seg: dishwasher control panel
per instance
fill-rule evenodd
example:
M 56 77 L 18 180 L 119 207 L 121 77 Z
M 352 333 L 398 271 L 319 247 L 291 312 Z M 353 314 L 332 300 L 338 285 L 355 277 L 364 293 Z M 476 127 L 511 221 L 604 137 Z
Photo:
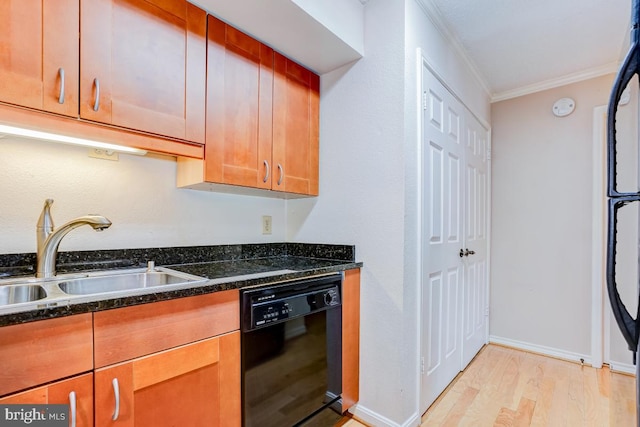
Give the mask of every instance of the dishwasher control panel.
M 274 323 L 288 320 L 315 312 L 335 308 L 341 306 L 341 297 L 340 292 L 341 282 L 339 277 L 337 282 L 324 280 L 319 283 L 309 283 L 303 282 L 287 285 L 261 288 L 243 292 L 242 301 L 242 312 L 243 329 L 248 330 L 259 328 Z

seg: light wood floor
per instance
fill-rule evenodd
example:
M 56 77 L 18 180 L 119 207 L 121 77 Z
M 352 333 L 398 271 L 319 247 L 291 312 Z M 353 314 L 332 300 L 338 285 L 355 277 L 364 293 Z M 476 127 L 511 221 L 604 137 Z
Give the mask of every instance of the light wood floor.
M 461 375 L 456 379 L 423 416 L 421 427 L 434 426 L 468 426 L 477 427 L 492 426 L 501 427 L 505 426 L 630 427 L 636 426 L 635 396 L 635 378 L 624 374 L 611 373 L 608 368 L 599 369 L 494 345 L 489 345 L 484 348 Z M 345 427 L 358 427 L 363 425 L 352 419 L 344 423 Z

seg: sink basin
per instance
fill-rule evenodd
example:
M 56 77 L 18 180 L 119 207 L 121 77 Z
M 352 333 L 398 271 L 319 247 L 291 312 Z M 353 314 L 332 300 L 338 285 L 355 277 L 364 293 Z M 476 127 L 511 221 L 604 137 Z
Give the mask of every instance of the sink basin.
M 5 286 L 0 286 L 0 306 L 22 303 L 36 301 L 45 298 L 47 294 L 43 287 L 36 285 L 7 285 Z
M 99 276 L 94 276 L 69 280 L 58 283 L 58 287 L 65 293 L 71 295 L 85 295 L 101 293 L 117 292 L 140 289 L 195 282 L 203 279 L 176 272 L 164 270 L 160 271 L 150 271 Z

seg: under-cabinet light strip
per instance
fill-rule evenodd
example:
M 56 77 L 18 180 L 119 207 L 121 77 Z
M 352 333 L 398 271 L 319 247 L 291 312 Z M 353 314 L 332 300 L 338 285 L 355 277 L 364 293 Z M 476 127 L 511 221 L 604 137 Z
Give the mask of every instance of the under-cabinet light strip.
M 10 126 L 0 124 L 0 135 L 11 135 L 28 138 L 52 141 L 67 144 L 84 146 L 102 149 L 108 151 L 115 151 L 128 154 L 141 155 L 146 155 L 147 151 L 135 148 L 113 144 L 73 137 L 46 132 L 32 130 Z

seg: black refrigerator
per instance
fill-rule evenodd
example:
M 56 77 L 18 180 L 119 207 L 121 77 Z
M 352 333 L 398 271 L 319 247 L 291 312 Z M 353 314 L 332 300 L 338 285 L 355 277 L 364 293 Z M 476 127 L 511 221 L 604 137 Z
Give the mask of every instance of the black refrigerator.
M 616 265 L 619 256 L 624 255 L 618 252 L 619 229 L 618 222 L 619 211 L 626 206 L 631 206 L 640 202 L 640 186 L 625 189 L 619 188 L 618 170 L 619 166 L 618 149 L 616 137 L 616 115 L 620 101 L 625 90 L 634 77 L 640 80 L 640 0 L 632 0 L 631 21 L 630 48 L 626 56 L 614 82 L 608 107 L 607 130 L 607 164 L 608 228 L 606 270 L 608 295 L 615 319 L 630 350 L 633 354 L 633 361 L 636 367 L 636 401 L 637 425 L 640 427 L 640 364 L 638 360 L 640 327 L 640 300 L 634 317 L 626 307 L 619 294 L 616 272 Z M 637 285 L 640 294 L 640 281 Z M 640 240 L 636 243 L 640 248 Z

